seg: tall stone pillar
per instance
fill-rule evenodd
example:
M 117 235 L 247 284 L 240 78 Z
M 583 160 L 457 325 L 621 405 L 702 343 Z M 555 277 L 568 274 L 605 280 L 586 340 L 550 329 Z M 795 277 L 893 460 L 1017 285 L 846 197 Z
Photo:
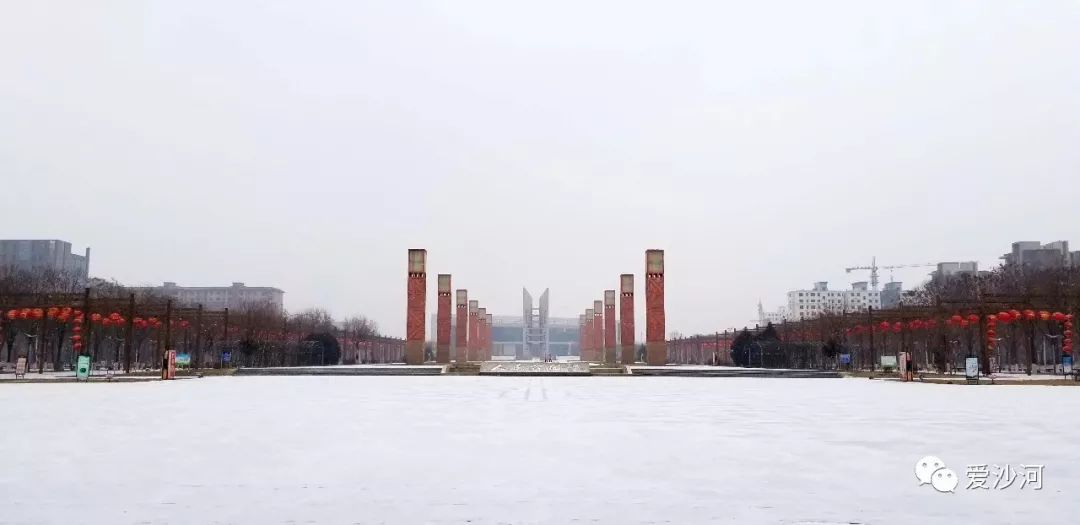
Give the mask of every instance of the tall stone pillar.
M 486 327 L 485 338 L 485 360 L 492 360 L 493 356 L 493 314 L 487 314 L 485 326 Z
M 479 354 L 479 321 L 477 313 L 479 309 L 477 300 L 471 300 L 468 302 L 469 324 L 468 349 L 468 359 L 474 361 L 478 360 Z
M 648 365 L 655 366 L 665 365 L 667 361 L 665 308 L 664 303 L 664 250 L 647 250 L 646 255 L 646 361 Z
M 487 359 L 486 353 L 487 343 L 487 317 L 486 308 L 479 308 L 477 312 L 478 322 L 478 351 L 477 355 L 479 361 L 486 361 Z
M 585 315 L 579 315 L 579 335 L 578 339 L 579 359 L 584 361 L 585 350 L 586 330 Z
M 636 363 L 636 351 L 634 339 L 634 274 L 621 274 L 620 279 L 620 324 L 621 364 L 630 365 Z
M 604 304 L 602 300 L 594 301 L 594 320 L 593 331 L 594 340 L 592 361 L 597 362 L 603 362 L 604 358 Z
M 616 363 L 616 347 L 617 343 L 616 322 L 616 294 L 615 290 L 605 290 L 604 295 L 604 320 L 605 324 L 604 335 L 604 354 L 603 363 L 612 364 Z
M 594 343 L 594 310 L 590 308 L 586 310 L 584 321 L 584 345 L 581 358 L 582 361 L 593 361 Z
M 467 290 L 460 289 L 456 291 L 456 325 L 455 354 L 454 358 L 456 362 L 461 363 L 467 362 L 469 329 L 468 321 L 469 317 L 468 310 L 468 297 Z
M 442 364 L 448 364 L 450 360 L 451 326 L 451 303 L 452 299 L 451 274 L 439 274 L 437 278 L 437 284 L 436 347 L 436 362 Z
M 411 365 L 423 364 L 425 360 L 424 350 L 426 322 L 425 318 L 426 304 L 426 250 L 420 249 L 409 249 L 408 254 L 407 318 L 405 353 L 405 363 Z

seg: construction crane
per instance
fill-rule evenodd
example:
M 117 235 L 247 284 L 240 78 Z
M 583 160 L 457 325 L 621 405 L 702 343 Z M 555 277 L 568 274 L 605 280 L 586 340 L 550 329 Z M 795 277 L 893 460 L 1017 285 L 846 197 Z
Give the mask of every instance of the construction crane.
M 890 270 L 902 268 L 925 267 L 933 267 L 937 265 L 933 263 L 913 264 L 878 266 L 876 263 L 876 256 L 874 256 L 870 266 L 861 266 L 849 267 L 845 269 L 846 273 L 850 273 L 855 270 L 870 270 L 871 274 L 871 284 L 873 291 L 878 291 L 879 277 L 878 270 L 881 269 Z

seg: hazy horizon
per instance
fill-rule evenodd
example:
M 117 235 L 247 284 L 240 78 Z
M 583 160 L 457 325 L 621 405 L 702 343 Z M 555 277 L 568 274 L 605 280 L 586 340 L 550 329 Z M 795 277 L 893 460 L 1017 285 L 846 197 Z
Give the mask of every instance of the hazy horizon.
M 58 238 L 91 250 L 91 274 L 135 285 L 225 286 L 234 281 L 282 288 L 289 311 L 320 305 L 338 317 L 366 314 L 388 335 L 404 335 L 406 249 L 428 249 L 428 311 L 435 311 L 435 274 L 451 273 L 454 283 L 497 315 L 520 315 L 522 289 L 551 291 L 552 316 L 575 317 L 628 272 L 637 277 L 639 333 L 643 331 L 644 251 L 666 249 L 667 330 L 692 335 L 748 325 L 760 299 L 769 310 L 786 303 L 785 292 L 824 280 L 837 290 L 869 278 L 868 272 L 845 274 L 846 266 L 975 260 L 988 270 L 1015 240 L 1071 240 L 1080 251 L 1080 54 L 1080 4 L 1063 0 L 1034 3 L 913 1 L 883 5 L 861 2 L 561 2 L 228 3 L 192 1 L 12 2 L 0 9 L 0 211 L 0 238 Z M 907 289 L 925 278 L 931 267 L 895 271 Z

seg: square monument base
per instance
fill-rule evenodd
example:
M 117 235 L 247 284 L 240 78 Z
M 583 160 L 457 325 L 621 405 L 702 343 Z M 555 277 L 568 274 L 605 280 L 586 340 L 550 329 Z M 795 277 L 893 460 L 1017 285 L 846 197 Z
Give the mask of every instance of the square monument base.
M 405 363 L 409 365 L 422 365 L 425 361 L 425 343 L 422 341 L 407 341 L 405 344 Z
M 666 346 L 666 342 L 658 342 L 654 343 L 646 343 L 646 363 L 651 366 L 663 366 L 667 364 Z

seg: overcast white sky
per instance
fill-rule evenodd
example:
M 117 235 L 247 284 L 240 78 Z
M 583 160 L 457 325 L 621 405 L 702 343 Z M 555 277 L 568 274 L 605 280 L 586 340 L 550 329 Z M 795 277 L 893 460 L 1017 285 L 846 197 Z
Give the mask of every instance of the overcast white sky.
M 393 336 L 404 334 L 406 248 L 428 248 L 432 308 L 436 273 L 446 272 L 496 314 L 519 314 L 522 287 L 551 290 L 554 315 L 577 316 L 626 272 L 643 273 L 645 248 L 666 248 L 668 330 L 691 333 L 744 325 L 754 317 L 759 297 L 770 308 L 783 303 L 785 291 L 823 279 L 840 288 L 857 279 L 842 272 L 847 265 L 968 259 L 991 265 L 1012 241 L 1070 239 L 1080 247 L 1080 3 L 1071 0 L 651 2 L 173 1 L 10 1 L 0 2 L 0 238 L 61 238 L 93 249 L 91 273 L 133 284 L 226 285 L 232 281 L 281 287 L 290 310 L 321 304 L 339 316 L 363 312 Z M 896 273 L 911 285 L 928 270 Z

